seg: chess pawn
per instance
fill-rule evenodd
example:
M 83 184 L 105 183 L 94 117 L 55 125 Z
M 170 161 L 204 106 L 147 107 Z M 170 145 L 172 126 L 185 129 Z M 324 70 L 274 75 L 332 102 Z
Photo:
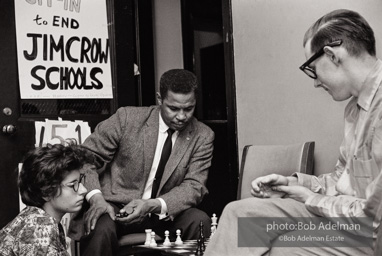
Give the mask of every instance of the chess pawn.
M 151 234 L 152 230 L 150 229 L 145 229 L 146 237 L 146 239 L 144 245 L 149 246 L 151 242 Z
M 157 245 L 157 244 L 155 240 L 155 232 L 151 232 L 151 240 L 149 246 L 152 247 L 156 247 Z
M 181 238 L 181 232 L 178 228 L 176 231 L 176 235 L 177 237 L 175 243 L 175 245 L 182 245 L 183 243 L 182 239 Z
M 165 239 L 163 245 L 164 246 L 171 246 L 171 243 L 169 239 L 169 231 L 166 230 L 165 233 Z

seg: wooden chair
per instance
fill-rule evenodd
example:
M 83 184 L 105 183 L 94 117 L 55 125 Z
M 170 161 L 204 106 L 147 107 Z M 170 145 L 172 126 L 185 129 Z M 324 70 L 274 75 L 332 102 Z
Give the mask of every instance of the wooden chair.
M 248 145 L 244 147 L 241 164 L 238 191 L 237 199 L 242 199 L 252 197 L 251 192 L 251 183 L 255 178 L 274 173 L 280 174 L 286 176 L 288 176 L 295 172 L 311 174 L 313 173 L 313 163 L 315 142 L 303 142 L 305 143 L 286 145 Z

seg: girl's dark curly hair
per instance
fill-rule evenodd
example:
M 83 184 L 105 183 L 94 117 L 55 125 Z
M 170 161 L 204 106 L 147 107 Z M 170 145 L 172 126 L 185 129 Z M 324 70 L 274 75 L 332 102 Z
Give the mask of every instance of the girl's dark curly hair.
M 59 193 L 61 193 L 61 183 L 70 171 L 81 169 L 85 164 L 94 164 L 94 157 L 85 149 L 78 145 L 71 144 L 66 146 L 59 144 L 52 145 L 48 144 L 47 146 L 34 149 L 28 152 L 24 158 L 22 169 L 19 174 L 18 184 L 22 200 L 26 205 L 31 206 L 42 207 L 46 202 L 43 198 L 50 197 L 55 197 Z

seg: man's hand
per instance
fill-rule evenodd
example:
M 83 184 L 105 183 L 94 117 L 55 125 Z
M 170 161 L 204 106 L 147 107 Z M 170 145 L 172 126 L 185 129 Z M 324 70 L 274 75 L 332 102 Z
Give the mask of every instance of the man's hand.
M 89 210 L 85 213 L 84 218 L 85 216 L 85 231 L 87 236 L 92 230 L 94 230 L 96 224 L 100 216 L 106 213 L 108 213 L 111 219 L 115 221 L 115 214 L 114 209 L 110 204 L 106 202 L 101 193 L 97 193 L 92 196 L 89 201 L 90 205 L 90 206 Z
M 149 213 L 160 213 L 161 209 L 161 204 L 159 200 L 157 199 L 151 199 L 145 200 L 141 199 L 137 199 L 132 201 L 128 204 L 124 206 L 125 207 L 120 210 L 120 214 L 126 212 L 130 214 L 126 217 L 117 218 L 117 220 L 126 224 L 139 223 L 141 223 Z
M 285 186 L 281 185 L 279 186 L 273 186 L 272 189 L 274 191 L 286 193 L 288 198 L 291 198 L 303 203 L 307 200 L 309 196 L 317 194 L 305 187 L 297 185 L 295 186 Z
M 272 174 L 264 176 L 254 179 L 251 184 L 252 186 L 251 193 L 254 197 L 265 198 L 272 198 L 283 197 L 286 193 L 282 191 L 272 190 L 272 187 L 281 185 L 286 186 L 291 186 L 296 185 L 298 184 L 297 179 L 297 177 L 290 176 L 286 177 L 282 175 L 276 174 Z
M 260 177 L 259 177 L 252 181 L 252 186 L 251 193 L 254 197 L 265 198 L 281 197 L 285 194 L 275 191 L 271 190 L 271 187 L 275 185 L 288 185 L 288 181 L 287 177 L 281 175 L 275 174 L 270 174 L 272 175 L 268 175 Z

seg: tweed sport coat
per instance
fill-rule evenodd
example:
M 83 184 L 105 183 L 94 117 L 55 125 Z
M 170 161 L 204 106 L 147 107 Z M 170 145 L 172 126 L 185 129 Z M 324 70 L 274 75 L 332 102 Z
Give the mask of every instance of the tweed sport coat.
M 85 186 L 89 191 L 100 188 L 106 201 L 128 204 L 131 200 L 142 198 L 146 184 L 152 165 L 157 142 L 159 127 L 159 105 L 149 107 L 122 107 L 108 119 L 98 124 L 94 131 L 85 141 L 83 146 L 92 151 L 101 162 L 106 164 L 101 168 L 88 170 L 86 174 Z M 208 170 L 211 165 L 214 135 L 211 129 L 193 117 L 187 127 L 179 133 L 164 171 L 159 188 L 157 196 L 162 198 L 167 204 L 169 216 L 174 217 L 186 209 L 197 206 L 208 192 L 206 185 L 208 174 Z M 76 239 L 79 232 L 73 230 L 73 224 L 70 230 L 76 233 L 75 237 L 71 231 L 71 237 Z

